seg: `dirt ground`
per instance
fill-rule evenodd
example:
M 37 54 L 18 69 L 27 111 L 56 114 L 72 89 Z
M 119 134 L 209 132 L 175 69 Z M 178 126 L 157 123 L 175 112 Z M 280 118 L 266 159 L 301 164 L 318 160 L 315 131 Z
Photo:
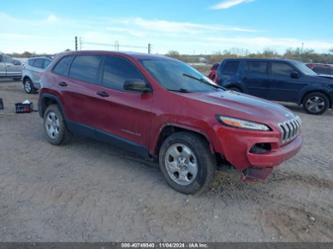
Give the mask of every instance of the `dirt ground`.
M 0 112 L 0 241 L 245 241 L 333 241 L 333 110 L 322 116 L 313 116 L 305 114 L 299 107 L 292 105 L 287 106 L 300 115 L 304 123 L 303 131 L 305 142 L 302 151 L 294 158 L 279 167 L 266 183 L 247 184 L 239 181 L 239 174 L 231 170 L 219 172 L 211 190 L 200 196 L 185 196 L 174 191 L 166 185 L 158 168 L 110 145 L 87 139 L 75 138 L 70 145 L 62 147 L 53 146 L 46 142 L 42 128 L 42 121 L 36 112 L 29 114 L 14 114 L 14 103 L 29 99 L 37 104 L 38 95 L 26 95 L 19 82 L 0 82 L 0 97 L 4 100 L 5 110 Z

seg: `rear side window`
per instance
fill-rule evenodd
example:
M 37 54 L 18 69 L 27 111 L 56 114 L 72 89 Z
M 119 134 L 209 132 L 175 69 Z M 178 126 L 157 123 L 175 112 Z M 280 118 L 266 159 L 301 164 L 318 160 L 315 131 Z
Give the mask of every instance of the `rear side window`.
M 290 77 L 291 73 L 295 71 L 291 66 L 285 63 L 272 62 L 272 74 L 274 75 L 285 76 Z
M 68 76 L 69 68 L 73 59 L 74 56 L 65 56 L 57 63 L 53 70 L 53 72 L 59 75 L 66 76 Z
M 103 71 L 102 82 L 104 86 L 110 88 L 119 90 L 123 90 L 123 86 L 126 80 L 144 80 L 144 77 L 142 75 L 134 65 L 129 61 L 125 59 L 117 57 L 113 57 L 107 56 L 109 57 L 105 57 Z
M 255 61 L 248 61 L 247 64 L 247 68 L 246 68 L 248 73 L 265 74 L 267 73 L 267 68 L 268 64 L 267 62 Z
M 222 74 L 235 74 L 237 73 L 240 62 L 238 61 L 228 61 L 226 62 L 225 62 L 223 67 L 222 68 Z
M 87 82 L 97 84 L 99 80 L 99 74 L 98 76 L 100 61 L 101 63 L 101 57 L 99 56 L 81 55 L 83 56 L 77 56 L 74 60 L 71 66 L 69 76 L 71 78 Z
M 3 62 L 3 57 L 4 56 L 0 55 L 0 62 Z

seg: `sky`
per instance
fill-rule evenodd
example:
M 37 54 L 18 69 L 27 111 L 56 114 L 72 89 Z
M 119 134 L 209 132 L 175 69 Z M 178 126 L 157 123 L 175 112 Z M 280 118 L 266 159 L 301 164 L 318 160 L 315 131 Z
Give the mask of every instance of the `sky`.
M 151 44 L 152 52 L 162 54 L 172 50 L 188 54 L 203 54 L 221 52 L 225 50 L 232 50 L 240 53 L 261 51 L 268 49 L 281 53 L 288 49 L 302 48 L 309 49 L 324 53 L 333 47 L 333 0 L 175 0 L 76 0 L 0 0 L 0 51 L 7 53 L 27 51 L 41 53 L 55 53 L 74 48 L 74 37 L 79 36 L 79 48 L 84 49 L 94 49 L 113 50 L 118 48 L 125 51 L 147 52 L 147 43 Z

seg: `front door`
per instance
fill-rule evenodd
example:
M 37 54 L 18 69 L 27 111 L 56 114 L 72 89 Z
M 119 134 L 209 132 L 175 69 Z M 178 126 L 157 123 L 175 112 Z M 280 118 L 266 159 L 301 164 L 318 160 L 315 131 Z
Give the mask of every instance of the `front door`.
M 10 57 L 5 55 L 3 56 L 4 58 L 6 70 L 6 77 L 21 77 L 22 73 L 22 66 L 21 62 L 17 61 L 18 60 L 14 60 Z
M 152 93 L 146 93 L 126 91 L 123 87 L 126 80 L 135 80 L 146 81 L 144 77 L 132 62 L 124 58 L 116 56 L 105 56 L 102 68 L 101 80 L 102 84 L 99 92 L 104 93 L 104 96 L 99 96 L 100 104 L 98 107 L 98 111 L 100 120 L 96 128 L 131 142 L 147 147 L 149 139 L 148 136 L 151 125 L 152 117 Z
M 302 80 L 302 74 L 298 70 L 288 63 L 284 62 L 272 62 L 270 68 L 270 86 L 271 84 L 270 98 L 271 100 L 293 102 L 297 102 L 298 100 L 300 90 L 307 84 Z
M 4 57 L 1 53 L 0 55 L 0 77 L 5 77 L 6 75 L 6 66 L 4 61 Z

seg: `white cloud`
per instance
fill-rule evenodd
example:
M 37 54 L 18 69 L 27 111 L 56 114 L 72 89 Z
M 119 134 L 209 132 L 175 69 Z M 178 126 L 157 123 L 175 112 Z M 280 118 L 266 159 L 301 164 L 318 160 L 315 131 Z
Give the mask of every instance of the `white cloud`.
M 4 52 L 19 52 L 30 51 L 54 53 L 74 48 L 74 36 L 82 37 L 82 49 L 115 49 L 116 40 L 120 45 L 120 50 L 128 50 L 146 52 L 147 43 L 152 43 L 154 53 L 165 53 L 171 50 L 176 50 L 182 53 L 210 53 L 233 48 L 246 49 L 252 52 L 269 48 L 283 53 L 286 49 L 300 47 L 304 41 L 304 48 L 314 49 L 320 52 L 326 52 L 333 47 L 333 41 L 298 39 L 294 37 L 270 37 L 267 32 L 259 31 L 245 27 L 227 26 L 220 24 L 209 24 L 171 21 L 158 19 L 145 19 L 140 17 L 120 18 L 114 19 L 106 17 L 84 19 L 72 19 L 52 14 L 37 19 L 29 18 L 17 18 L 0 12 L 0 23 L 7 23 L 1 27 L 0 38 L 0 49 Z
M 218 10 L 223 9 L 227 9 L 235 6 L 238 5 L 245 3 L 253 2 L 255 0 L 226 0 L 224 1 L 219 3 L 213 6 L 212 9 Z
M 54 22 L 58 20 L 58 19 L 55 15 L 51 14 L 47 17 L 47 21 L 50 22 Z
M 149 20 L 141 18 L 131 18 L 122 20 L 122 23 L 129 25 L 133 25 L 145 30 L 161 32 L 176 33 L 190 33 L 194 34 L 206 32 L 218 31 L 222 31 L 247 32 L 251 33 L 253 32 L 257 32 L 257 30 L 247 28 L 239 27 L 232 27 L 214 24 L 210 25 L 201 24 L 188 22 L 177 22 L 157 19 L 153 19 Z

